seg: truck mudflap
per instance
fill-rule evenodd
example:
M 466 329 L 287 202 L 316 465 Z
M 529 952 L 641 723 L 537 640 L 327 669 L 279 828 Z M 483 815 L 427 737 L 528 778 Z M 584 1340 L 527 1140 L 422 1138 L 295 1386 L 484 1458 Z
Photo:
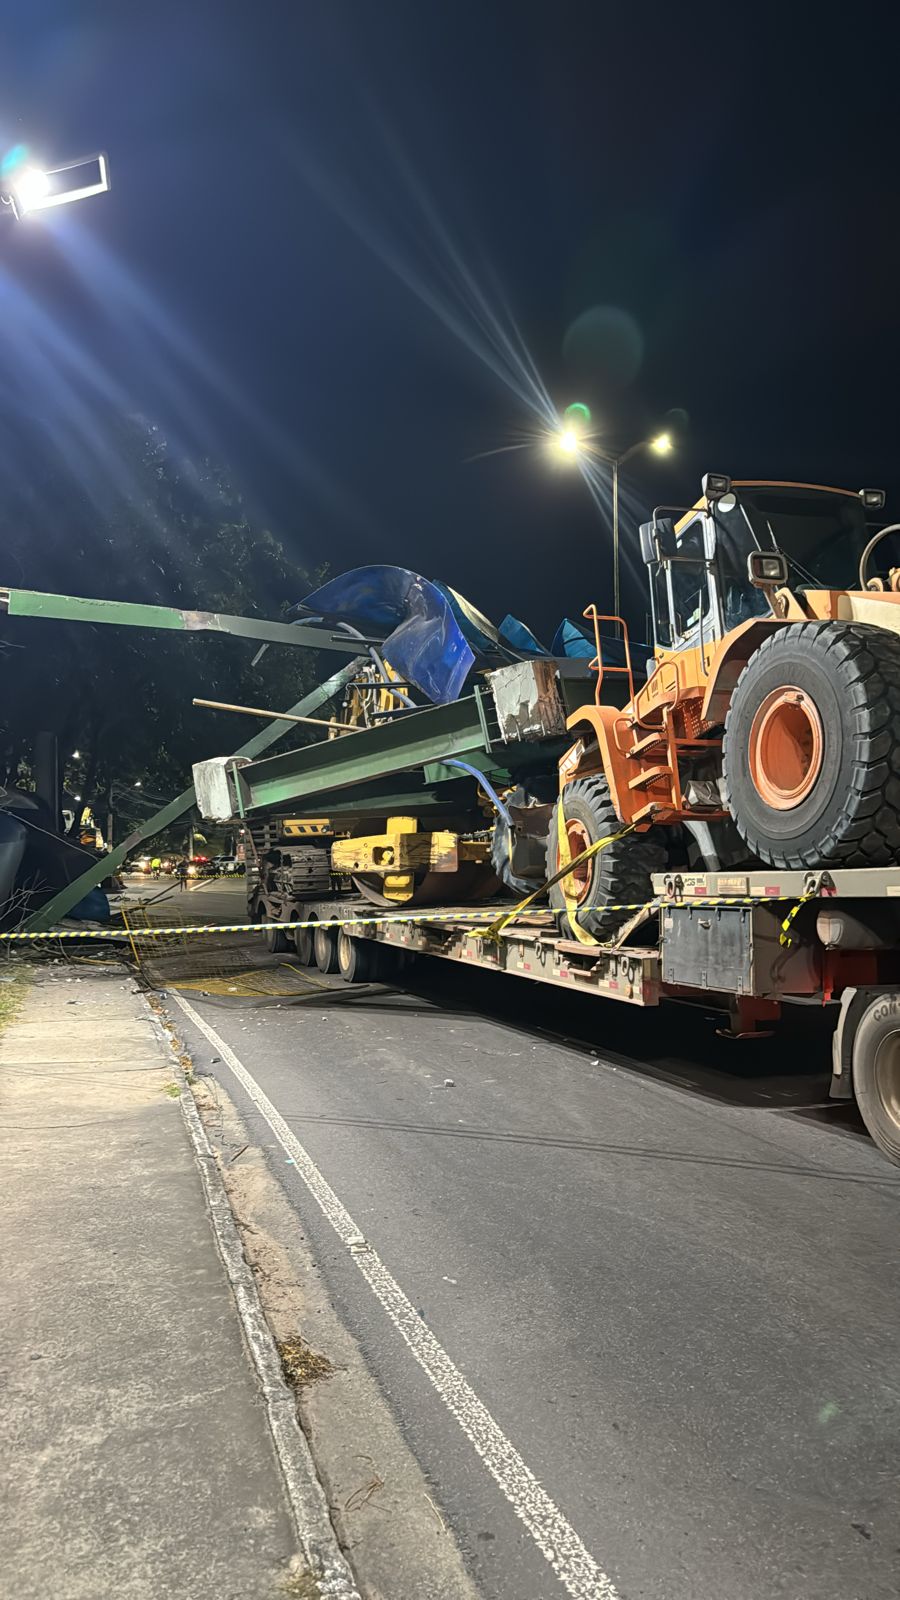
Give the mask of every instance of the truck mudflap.
M 852 1076 L 853 1046 L 859 1022 L 872 1001 L 884 992 L 881 986 L 846 987 L 841 996 L 838 1019 L 832 1042 L 832 1076 L 829 1091 L 830 1098 L 848 1100 L 854 1099 Z

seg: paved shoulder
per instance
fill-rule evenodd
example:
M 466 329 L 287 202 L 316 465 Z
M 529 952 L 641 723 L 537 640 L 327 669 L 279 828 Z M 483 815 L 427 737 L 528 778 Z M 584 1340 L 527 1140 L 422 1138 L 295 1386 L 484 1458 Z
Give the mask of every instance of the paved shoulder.
M 0 1341 L 6 1438 L 0 1468 L 4 1514 L 0 1524 L 0 1562 L 5 1590 L 20 1600 L 92 1600 L 112 1594 L 137 1600 L 189 1594 L 193 1600 L 275 1596 L 297 1548 L 294 1530 L 258 1389 L 242 1345 L 234 1304 L 208 1222 L 200 1181 L 177 1101 L 164 1092 L 171 1071 L 144 1002 L 119 970 L 77 976 L 61 966 L 42 971 L 0 1042 L 0 1186 L 5 1276 Z

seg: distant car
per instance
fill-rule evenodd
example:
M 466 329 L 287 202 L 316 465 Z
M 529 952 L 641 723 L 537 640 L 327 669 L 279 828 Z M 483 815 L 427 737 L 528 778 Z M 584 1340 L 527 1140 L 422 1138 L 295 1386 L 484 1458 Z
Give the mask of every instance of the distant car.
M 242 864 L 238 862 L 236 858 L 232 856 L 223 855 L 215 858 L 213 863 L 215 871 L 218 875 L 234 874 L 238 872 Z

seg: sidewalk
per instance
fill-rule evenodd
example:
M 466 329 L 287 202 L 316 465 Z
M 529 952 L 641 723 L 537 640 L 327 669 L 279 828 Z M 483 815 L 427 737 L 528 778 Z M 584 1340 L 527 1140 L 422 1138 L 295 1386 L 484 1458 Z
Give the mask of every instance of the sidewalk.
M 298 1547 L 295 1532 L 257 1381 L 244 1347 L 234 1302 L 212 1232 L 199 1173 L 178 1100 L 166 1093 L 173 1066 L 144 1002 L 122 968 L 74 969 L 61 965 L 39 969 L 16 1018 L 0 1035 L 0 1223 L 3 1315 L 0 1319 L 0 1499 L 0 1592 L 20 1600 L 169 1600 L 277 1600 Z

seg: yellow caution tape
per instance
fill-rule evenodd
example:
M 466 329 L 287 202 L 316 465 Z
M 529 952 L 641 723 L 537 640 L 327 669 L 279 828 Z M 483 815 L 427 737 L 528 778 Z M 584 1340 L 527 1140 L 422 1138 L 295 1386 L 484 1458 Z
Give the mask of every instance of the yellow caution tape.
M 791 932 L 791 926 L 802 905 L 816 896 L 806 895 L 801 897 L 789 912 L 782 922 L 779 937 L 779 944 L 784 947 L 790 947 L 794 941 Z
M 489 917 L 494 920 L 483 931 L 473 928 L 483 939 L 494 940 L 548 887 L 552 886 L 577 865 L 623 834 L 617 834 L 596 842 L 586 851 L 572 860 L 544 885 L 498 918 L 495 909 L 422 912 L 383 914 L 374 909 L 349 917 L 225 924 L 105 927 L 101 929 L 54 929 L 38 932 L 0 931 L 0 940 L 11 942 L 32 942 L 44 940 L 140 940 L 164 937 L 250 933 L 397 924 L 408 925 L 431 922 L 470 924 Z M 646 902 L 618 903 L 604 906 L 603 910 L 620 911 L 656 910 L 667 908 L 762 905 L 791 901 L 798 901 L 781 927 L 785 934 L 801 903 L 817 896 L 779 895 L 749 896 L 692 896 L 669 900 L 657 897 Z M 557 914 L 552 908 L 533 908 L 530 915 L 546 917 L 555 923 Z
M 349 927 L 376 924 L 405 924 L 433 921 L 455 921 L 452 912 L 413 912 L 385 915 L 373 908 L 372 912 L 365 911 L 351 917 L 319 918 L 289 921 L 272 921 L 232 924 L 145 926 L 130 925 L 100 929 L 55 929 L 39 932 L 0 932 L 0 939 L 8 941 L 32 941 L 52 939 L 140 939 L 179 935 L 203 935 L 245 933 L 265 933 L 282 930 Z M 466 911 L 466 922 L 496 916 L 495 909 L 480 911 Z M 549 908 L 540 908 L 536 914 L 554 918 L 556 914 Z

